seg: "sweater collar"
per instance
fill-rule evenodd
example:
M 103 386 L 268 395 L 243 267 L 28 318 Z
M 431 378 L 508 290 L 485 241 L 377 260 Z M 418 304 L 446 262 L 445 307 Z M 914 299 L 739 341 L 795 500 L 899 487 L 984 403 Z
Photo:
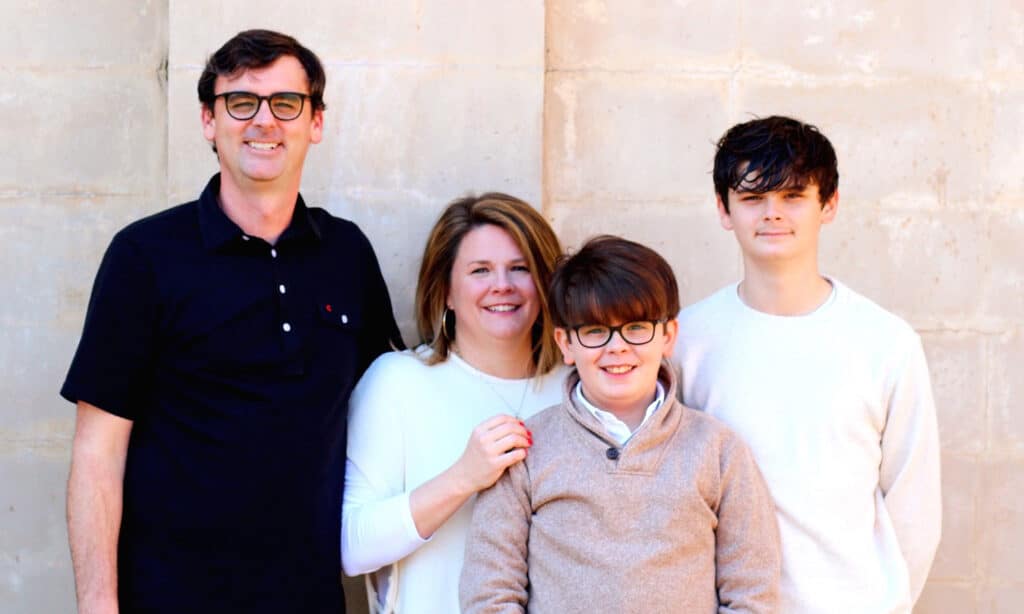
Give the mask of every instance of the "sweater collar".
M 663 440 L 666 429 L 674 431 L 681 417 L 683 407 L 677 399 L 677 377 L 673 366 L 666 360 L 662 360 L 657 379 L 665 391 L 664 401 L 658 409 L 650 414 L 625 443 L 621 443 L 611 436 L 599 418 L 580 403 L 573 392 L 580 381 L 578 371 L 574 368 L 566 378 L 563 387 L 563 406 L 573 419 L 590 432 L 611 445 L 637 451 L 654 446 Z
M 618 442 L 623 445 L 630 439 L 634 431 L 613 413 L 603 410 L 592 403 L 585 397 L 581 380 L 574 388 L 573 393 L 575 402 L 595 416 L 609 434 Z M 637 428 L 638 430 L 663 403 L 665 399 L 665 387 L 660 381 L 656 381 L 656 392 L 654 400 L 647 406 L 642 422 Z

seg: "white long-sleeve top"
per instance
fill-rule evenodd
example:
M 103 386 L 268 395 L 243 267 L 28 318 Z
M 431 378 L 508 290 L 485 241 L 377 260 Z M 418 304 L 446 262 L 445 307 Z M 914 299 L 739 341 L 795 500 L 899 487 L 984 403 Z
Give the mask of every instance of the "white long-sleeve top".
M 909 613 L 923 587 L 939 541 L 941 520 L 940 465 L 936 414 L 926 363 L 919 337 L 907 323 L 831 278 L 834 291 L 825 304 L 809 315 L 791 317 L 770 315 L 754 310 L 739 300 L 736 283 L 681 311 L 675 356 L 682 370 L 681 390 L 684 403 L 719 418 L 740 434 L 750 446 L 775 501 L 783 551 L 781 613 L 876 614 Z
M 445 362 L 427 366 L 411 351 L 381 355 L 368 369 L 353 392 L 349 404 L 348 447 L 342 520 L 342 562 L 348 575 L 375 573 L 376 589 L 370 596 L 384 602 L 391 581 L 397 577 L 397 611 L 405 614 L 458 612 L 458 582 L 463 560 L 465 537 L 471 521 L 474 496 L 426 541 L 420 537 L 413 522 L 409 502 L 410 491 L 449 468 L 462 454 L 473 428 L 495 414 L 517 414 L 523 419 L 560 402 L 566 367 L 537 378 L 508 380 L 482 373 L 452 353 Z

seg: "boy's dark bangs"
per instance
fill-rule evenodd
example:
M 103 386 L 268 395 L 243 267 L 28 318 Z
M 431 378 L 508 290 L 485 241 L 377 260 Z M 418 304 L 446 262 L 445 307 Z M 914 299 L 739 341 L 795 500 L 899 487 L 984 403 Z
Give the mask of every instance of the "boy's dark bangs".
M 733 190 L 739 193 L 762 193 L 790 188 L 802 189 L 811 183 L 819 183 L 816 173 L 805 168 L 804 160 L 800 159 L 793 160 L 788 156 L 772 156 L 753 161 L 738 167 L 729 186 Z
M 611 324 L 663 318 L 657 299 L 648 292 L 639 292 L 639 287 L 629 284 L 628 280 L 608 275 L 602 275 L 598 278 L 591 276 L 586 279 L 578 280 L 573 289 L 569 292 L 565 303 L 567 324 L 573 326 L 588 324 Z

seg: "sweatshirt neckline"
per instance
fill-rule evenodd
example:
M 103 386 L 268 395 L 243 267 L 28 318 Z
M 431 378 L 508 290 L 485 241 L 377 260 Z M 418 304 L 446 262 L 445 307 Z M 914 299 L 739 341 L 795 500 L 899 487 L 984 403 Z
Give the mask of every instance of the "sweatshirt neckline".
M 727 288 L 729 300 L 735 303 L 741 311 L 753 317 L 775 322 L 809 322 L 824 318 L 831 312 L 833 307 L 839 301 L 841 290 L 841 284 L 830 276 L 822 275 L 832 286 L 831 291 L 827 297 L 820 305 L 810 312 L 797 315 L 780 315 L 767 313 L 756 309 L 745 303 L 739 295 L 739 286 L 743 281 L 737 281 Z

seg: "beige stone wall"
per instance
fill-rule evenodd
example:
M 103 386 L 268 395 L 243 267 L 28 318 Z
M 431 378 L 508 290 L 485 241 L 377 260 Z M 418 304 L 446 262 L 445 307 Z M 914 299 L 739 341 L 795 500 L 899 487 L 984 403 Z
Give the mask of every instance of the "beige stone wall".
M 0 0 L 0 113 L 5 119 L 7 153 L 0 158 L 0 277 L 8 291 L 0 306 L 0 365 L 5 409 L 0 416 L 0 610 L 13 613 L 73 611 L 73 591 L 63 518 L 63 498 L 74 409 L 55 395 L 77 340 L 93 275 L 110 235 L 127 221 L 196 195 L 216 163 L 199 130 L 194 85 L 205 56 L 240 28 L 269 26 L 294 34 L 321 55 L 328 69 L 326 136 L 310 155 L 303 191 L 309 200 L 360 223 L 377 247 L 407 338 L 412 339 L 411 300 L 417 259 L 429 224 L 446 201 L 469 190 L 502 189 L 536 202 L 570 246 L 597 232 L 617 232 L 661 249 L 677 269 L 684 303 L 697 299 L 740 275 L 740 261 L 733 239 L 716 225 L 710 176 L 714 141 L 727 126 L 756 114 L 789 113 L 820 125 L 839 150 L 842 199 L 838 221 L 824 232 L 823 268 L 910 321 L 923 334 L 934 378 L 943 447 L 945 531 L 942 545 L 918 613 L 1015 612 L 1024 595 L 1024 297 L 1024 8 L 1019 0 L 856 2 L 621 0 L 402 0 L 281 2 L 98 0 L 85 4 Z
M 166 84 L 160 72 L 166 50 L 166 2 L 99 0 L 81 4 L 49 0 L 29 2 L 4 0 L 0 5 L 0 114 L 5 152 L 0 156 L 0 278 L 4 289 L 0 307 L 0 561 L 0 611 L 13 614 L 73 612 L 74 600 L 63 508 L 74 408 L 56 396 L 81 329 L 86 301 L 102 252 L 113 233 L 127 222 L 164 204 L 166 188 Z

